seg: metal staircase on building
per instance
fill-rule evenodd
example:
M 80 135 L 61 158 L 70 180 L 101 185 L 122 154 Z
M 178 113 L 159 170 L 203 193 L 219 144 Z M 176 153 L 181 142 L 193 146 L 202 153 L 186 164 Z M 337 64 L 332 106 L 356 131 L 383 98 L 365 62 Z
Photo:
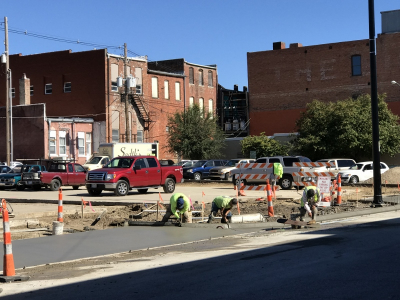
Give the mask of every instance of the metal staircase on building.
M 148 130 L 149 128 L 150 123 L 152 122 L 149 113 L 144 105 L 143 96 L 138 94 L 131 94 L 130 96 L 131 102 L 134 108 L 139 120 L 143 126 L 144 130 Z

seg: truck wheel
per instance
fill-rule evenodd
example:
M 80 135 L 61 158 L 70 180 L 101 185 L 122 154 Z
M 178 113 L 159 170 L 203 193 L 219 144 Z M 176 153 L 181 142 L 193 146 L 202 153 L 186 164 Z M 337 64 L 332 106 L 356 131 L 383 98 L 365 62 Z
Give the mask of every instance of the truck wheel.
M 59 190 L 59 189 L 61 185 L 60 181 L 57 179 L 53 179 L 50 184 L 50 189 L 51 191 L 55 191 Z M 33 188 L 35 189 L 35 185 Z
M 229 180 L 229 173 L 226 173 L 225 176 L 225 180 Z
M 281 179 L 279 183 L 280 187 L 284 190 L 288 190 L 291 189 L 292 185 L 292 178 L 290 176 L 284 175 Z
M 144 194 L 147 193 L 148 189 L 137 189 L 137 190 L 140 194 Z
M 127 195 L 129 191 L 129 187 L 128 183 L 124 180 L 119 180 L 116 186 L 115 192 L 114 190 L 115 195 L 120 196 L 125 196 Z
M 33 185 L 32 189 L 33 187 L 33 190 L 38 191 L 42 190 L 41 189 L 41 185 Z
M 173 193 L 175 189 L 175 181 L 171 178 L 167 178 L 163 187 L 164 192 L 167 193 Z
M 17 190 L 19 191 L 23 191 L 25 188 L 25 186 L 21 184 L 18 184 L 16 187 Z
M 200 181 L 202 176 L 201 177 L 201 173 L 197 172 L 194 174 L 194 180 L 199 181 Z
M 80 186 L 73 186 L 73 190 L 78 190 Z
M 88 192 L 90 196 L 97 196 L 101 194 L 102 190 L 100 189 L 87 189 Z

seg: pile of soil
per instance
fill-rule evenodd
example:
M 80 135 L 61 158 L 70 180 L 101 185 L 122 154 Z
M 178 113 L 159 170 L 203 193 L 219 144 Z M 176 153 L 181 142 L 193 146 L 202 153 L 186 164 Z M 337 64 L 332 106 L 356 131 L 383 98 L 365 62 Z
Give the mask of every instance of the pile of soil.
M 387 184 L 399 184 L 400 182 L 400 167 L 393 167 L 395 168 L 391 168 L 387 171 L 381 175 L 381 179 L 382 185 Z M 373 178 L 372 178 L 368 180 L 363 182 L 363 183 L 368 184 L 372 184 L 373 182 Z

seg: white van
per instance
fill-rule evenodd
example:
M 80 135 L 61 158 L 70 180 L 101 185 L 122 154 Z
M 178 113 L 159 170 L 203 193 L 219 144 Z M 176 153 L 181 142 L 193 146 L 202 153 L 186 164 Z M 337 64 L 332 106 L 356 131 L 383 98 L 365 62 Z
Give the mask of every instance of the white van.
M 110 160 L 108 156 L 100 156 L 94 155 L 96 156 L 92 156 L 83 166 L 87 171 L 93 170 L 101 168 L 107 164 L 108 164 Z

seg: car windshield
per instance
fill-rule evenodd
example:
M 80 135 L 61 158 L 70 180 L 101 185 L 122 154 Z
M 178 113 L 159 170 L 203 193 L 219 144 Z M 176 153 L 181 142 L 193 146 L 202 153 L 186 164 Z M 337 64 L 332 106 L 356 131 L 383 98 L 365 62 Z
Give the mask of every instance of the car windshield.
M 90 161 L 85 164 L 97 164 L 101 161 L 102 157 L 93 157 Z
M 229 161 L 224 165 L 227 167 L 235 167 L 238 162 L 239 164 L 240 160 L 231 160 Z
M 349 169 L 352 170 L 361 170 L 363 166 L 363 164 L 356 164 L 352 165 Z
M 177 163 L 178 166 L 182 166 L 188 162 L 186 161 L 182 161 Z
M 133 162 L 133 159 L 129 158 L 115 158 L 109 162 L 105 167 L 106 168 L 130 168 Z
M 203 164 L 207 161 L 203 160 L 205 161 L 201 161 L 195 162 L 197 163 L 193 165 L 194 168 L 203 166 Z

